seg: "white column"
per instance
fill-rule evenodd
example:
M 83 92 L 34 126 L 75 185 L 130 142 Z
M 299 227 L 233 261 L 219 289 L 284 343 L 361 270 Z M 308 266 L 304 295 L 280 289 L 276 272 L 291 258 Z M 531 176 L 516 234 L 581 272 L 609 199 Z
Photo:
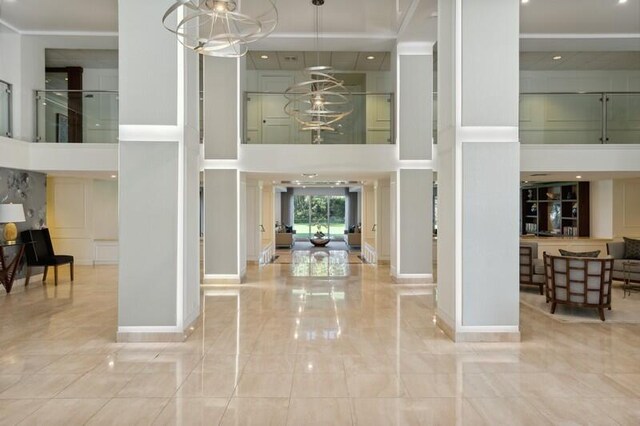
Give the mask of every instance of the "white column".
M 247 182 L 244 176 L 237 168 L 242 118 L 242 109 L 241 94 L 243 90 L 245 59 L 205 57 L 203 71 L 204 108 L 203 114 L 204 120 L 205 198 L 205 228 L 204 243 L 205 247 L 204 266 L 206 283 L 240 283 L 246 271 L 247 259 L 247 226 L 246 207 Z
M 432 131 L 433 123 L 432 119 L 433 97 L 433 63 L 432 46 L 428 44 L 404 42 L 397 45 L 397 73 L 399 77 L 397 81 L 398 123 L 397 140 L 399 147 L 399 160 L 430 160 L 432 156 Z
M 429 169 L 400 169 L 395 176 L 394 185 L 395 204 L 397 209 L 394 221 L 396 241 L 392 252 L 398 257 L 392 264 L 391 274 L 396 282 L 407 282 L 428 283 L 433 282 L 432 267 L 432 223 L 433 171 Z
M 375 188 L 376 192 L 375 198 L 376 202 L 376 220 L 375 218 L 376 228 L 375 236 L 377 251 L 377 259 L 379 264 L 390 264 L 390 225 L 391 221 L 390 214 L 390 178 L 379 179 Z
M 246 219 L 243 226 L 241 215 L 241 188 L 242 184 L 240 173 L 237 169 L 205 169 L 204 173 L 205 209 L 204 256 L 204 273 L 205 283 L 240 283 L 247 263 L 242 264 L 242 244 L 240 237 L 246 227 Z
M 394 174 L 391 180 L 390 196 L 392 200 L 388 203 L 393 211 L 390 216 L 391 228 L 391 275 L 396 283 L 429 283 L 433 281 L 432 268 L 432 203 L 433 171 L 430 167 L 432 155 L 433 67 L 432 45 L 424 43 L 402 42 L 397 45 L 397 85 L 398 109 L 397 114 L 398 130 L 397 139 L 401 166 Z M 421 168 L 420 163 L 429 165 Z
M 438 323 L 454 341 L 492 341 L 519 340 L 519 279 L 518 274 L 519 176 L 518 109 L 519 87 L 519 0 L 488 0 L 480 2 L 473 0 L 439 0 L 438 87 L 438 181 L 439 211 L 438 260 Z
M 603 180 L 601 181 L 591 181 L 589 190 L 590 194 L 590 232 L 591 238 L 595 238 L 610 239 L 614 238 L 614 180 Z
M 119 200 L 119 239 L 120 243 L 118 309 L 118 341 L 179 341 L 185 338 L 200 313 L 199 284 L 199 266 L 198 195 L 199 191 L 198 96 L 198 60 L 196 54 L 183 48 L 173 35 L 161 26 L 160 17 L 172 2 L 168 0 L 139 0 L 135 2 L 122 2 L 119 8 L 119 79 L 120 95 Z

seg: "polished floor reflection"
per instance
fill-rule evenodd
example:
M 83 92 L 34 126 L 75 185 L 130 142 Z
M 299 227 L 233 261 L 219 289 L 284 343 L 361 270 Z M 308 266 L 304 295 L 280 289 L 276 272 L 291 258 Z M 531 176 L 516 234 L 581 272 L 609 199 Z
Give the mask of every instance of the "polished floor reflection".
M 59 287 L 32 285 L 26 292 L 17 287 L 10 296 L 0 295 L 0 424 L 167 424 L 278 425 L 509 424 L 640 424 L 640 327 L 632 325 L 608 324 L 563 324 L 528 308 L 522 307 L 522 343 L 453 344 L 433 325 L 434 297 L 432 286 L 391 285 L 386 267 L 349 264 L 350 276 L 337 279 L 292 277 L 290 264 L 250 268 L 246 285 L 203 288 L 203 321 L 186 343 L 114 344 L 116 322 L 117 270 L 112 267 L 79 267 L 73 289 L 64 281 Z

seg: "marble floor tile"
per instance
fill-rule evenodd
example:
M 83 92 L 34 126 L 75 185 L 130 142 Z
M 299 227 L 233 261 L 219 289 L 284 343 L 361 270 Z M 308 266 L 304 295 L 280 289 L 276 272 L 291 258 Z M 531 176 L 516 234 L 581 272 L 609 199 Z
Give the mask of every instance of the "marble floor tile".
M 57 395 L 59 398 L 111 398 L 116 396 L 117 394 L 133 377 L 132 375 L 119 373 L 105 374 L 90 372 L 81 377 Z
M 4 392 L 0 393 L 0 399 L 43 398 L 52 398 L 69 385 L 81 376 L 77 374 L 36 374 L 32 375 L 23 376 L 11 386 L 8 386 Z
M 291 395 L 294 398 L 325 397 L 349 397 L 349 392 L 347 387 L 346 376 L 342 373 L 303 373 L 296 372 L 293 378 L 293 385 Z
M 292 426 L 305 425 L 309 426 L 318 425 L 322 425 L 349 426 L 353 424 L 353 417 L 351 411 L 351 406 L 349 398 L 292 398 L 290 401 L 287 420 L 287 425 Z
M 521 304 L 521 343 L 453 343 L 432 323 L 436 305 L 432 288 L 392 284 L 388 267 L 349 263 L 350 276 L 330 279 L 291 276 L 290 263 L 248 267 L 245 284 L 230 287 L 238 297 L 203 295 L 203 316 L 185 343 L 116 343 L 118 268 L 110 266 L 77 267 L 74 287 L 63 281 L 57 286 L 16 287 L 9 298 L 0 293 L 0 424 L 57 424 L 253 424 L 464 425 L 525 424 L 640 424 L 640 328 L 632 324 L 562 323 Z
M 365 374 L 348 374 L 346 377 L 349 396 L 357 398 L 370 398 L 391 397 L 397 398 L 409 396 L 407 392 L 400 376 L 399 375 L 367 373 Z
M 101 425 L 110 425 L 114 426 L 121 425 L 150 425 L 156 419 L 168 402 L 168 399 L 162 398 L 116 398 L 111 400 L 96 413 L 86 424 L 94 426 Z
M 9 399 L 5 400 L 0 400 L 0 425 L 4 426 L 15 425 L 38 409 L 43 405 L 47 403 L 48 400 L 40 399 Z
M 20 424 L 24 426 L 49 425 L 53 426 L 56 425 L 63 426 L 84 424 L 102 408 L 110 400 L 106 399 L 54 399 L 48 401 L 39 409 L 29 416 Z
M 229 400 L 226 398 L 177 398 L 169 401 L 160 414 L 153 422 L 154 425 L 163 426 L 217 425 L 220 421 L 227 407 Z
M 284 397 L 288 398 L 291 394 L 293 374 L 289 373 L 258 373 L 244 372 L 238 384 L 235 394 L 238 397 Z
M 289 405 L 289 398 L 232 398 L 219 425 L 224 426 L 233 426 L 237 425 L 254 426 L 277 426 L 286 424 Z

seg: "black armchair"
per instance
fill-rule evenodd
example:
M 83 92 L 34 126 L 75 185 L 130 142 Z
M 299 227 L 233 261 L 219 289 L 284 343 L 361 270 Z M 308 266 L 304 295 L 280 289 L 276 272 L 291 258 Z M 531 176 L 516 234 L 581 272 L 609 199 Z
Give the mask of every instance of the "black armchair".
M 23 242 L 27 243 L 25 250 L 27 265 L 27 270 L 25 286 L 28 286 L 32 267 L 44 267 L 43 284 L 46 279 L 49 265 L 54 267 L 54 282 L 57 287 L 58 281 L 58 265 L 70 264 L 70 279 L 72 283 L 74 279 L 74 260 L 73 256 L 67 255 L 56 255 L 54 252 L 49 230 L 45 228 L 37 230 L 29 230 L 21 232 L 21 237 Z

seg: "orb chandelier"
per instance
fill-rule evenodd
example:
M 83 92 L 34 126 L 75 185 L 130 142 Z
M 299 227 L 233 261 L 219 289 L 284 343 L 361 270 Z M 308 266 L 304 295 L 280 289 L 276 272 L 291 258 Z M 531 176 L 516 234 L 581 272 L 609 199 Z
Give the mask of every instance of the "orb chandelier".
M 274 0 L 264 0 L 265 10 L 259 16 L 253 17 L 237 12 L 238 0 L 177 0 L 166 12 L 162 19 L 162 23 L 168 30 L 176 35 L 180 43 L 202 55 L 222 57 L 240 57 L 246 54 L 248 44 L 259 40 L 267 36 L 275 29 L 278 19 L 278 14 Z
M 293 117 L 301 126 L 301 130 L 308 130 L 317 132 L 312 142 L 317 143 L 322 142 L 321 131 L 335 131 L 333 124 L 348 116 L 353 110 L 350 91 L 344 86 L 344 82 L 337 79 L 333 76 L 331 67 L 319 65 L 319 41 L 320 26 L 319 7 L 324 4 L 324 0 L 311 0 L 315 7 L 316 57 L 316 66 L 304 68 L 305 77 L 304 81 L 293 85 L 286 89 L 285 94 L 287 102 L 284 108 L 286 114 Z

